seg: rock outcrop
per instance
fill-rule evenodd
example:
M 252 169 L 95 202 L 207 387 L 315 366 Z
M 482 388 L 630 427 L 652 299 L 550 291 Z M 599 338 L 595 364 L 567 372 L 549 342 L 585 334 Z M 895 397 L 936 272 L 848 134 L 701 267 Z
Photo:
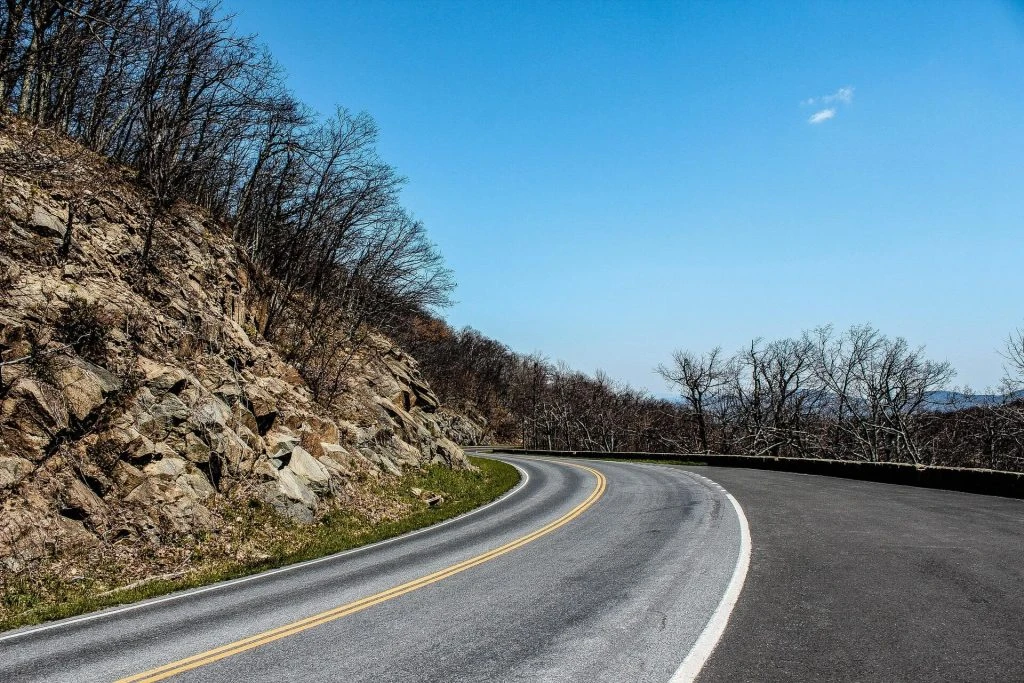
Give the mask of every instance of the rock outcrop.
M 141 248 L 147 204 L 119 170 L 94 157 L 63 177 L 21 173 L 17 124 L 8 124 L 0 141 L 0 193 L 0 481 L 0 570 L 16 571 L 28 563 L 70 548 L 139 554 L 174 539 L 186 546 L 189 538 L 218 526 L 224 501 L 263 500 L 296 520 L 311 521 L 324 509 L 365 503 L 367 485 L 429 462 L 466 468 L 465 456 L 447 434 L 463 435 L 465 424 L 442 408 L 411 357 L 381 336 L 374 336 L 352 357 L 343 394 L 328 407 L 318 404 L 297 372 L 257 333 L 247 268 L 232 242 L 217 224 L 190 207 L 179 207 L 165 219 L 154 266 L 143 273 L 133 265 Z M 95 189 L 78 207 L 68 256 L 57 256 L 67 229 L 69 201 L 78 182 Z M 59 156 L 68 142 L 53 140 L 46 153 Z

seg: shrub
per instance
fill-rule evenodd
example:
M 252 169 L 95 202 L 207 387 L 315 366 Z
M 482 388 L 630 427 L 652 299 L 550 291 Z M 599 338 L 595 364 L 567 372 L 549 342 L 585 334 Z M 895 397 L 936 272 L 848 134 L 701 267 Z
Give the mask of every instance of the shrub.
M 54 326 L 57 337 L 62 341 L 68 344 L 80 355 L 88 360 L 101 361 L 106 357 L 106 344 L 113 321 L 111 317 L 103 311 L 98 303 L 88 301 L 80 297 L 75 297 L 70 300 L 67 307 L 61 312 Z

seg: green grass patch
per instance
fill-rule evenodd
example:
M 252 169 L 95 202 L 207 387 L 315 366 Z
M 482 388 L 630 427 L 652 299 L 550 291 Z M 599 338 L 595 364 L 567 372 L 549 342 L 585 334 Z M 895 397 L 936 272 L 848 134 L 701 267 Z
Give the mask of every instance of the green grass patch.
M 508 464 L 484 458 L 469 457 L 477 471 L 461 471 L 434 465 L 370 487 L 372 496 L 401 513 L 376 523 L 356 511 L 339 509 L 327 513 L 312 524 L 300 524 L 284 517 L 270 506 L 259 501 L 238 502 L 226 505 L 220 512 L 224 520 L 233 520 L 216 536 L 196 539 L 187 571 L 169 578 L 155 578 L 134 586 L 117 585 L 118 566 L 95 567 L 72 580 L 47 574 L 45 570 L 29 570 L 4 580 L 0 597 L 0 631 L 62 618 L 236 578 L 370 544 L 450 519 L 498 498 L 517 484 L 520 472 Z M 415 488 L 439 494 L 444 500 L 433 508 L 411 489 Z

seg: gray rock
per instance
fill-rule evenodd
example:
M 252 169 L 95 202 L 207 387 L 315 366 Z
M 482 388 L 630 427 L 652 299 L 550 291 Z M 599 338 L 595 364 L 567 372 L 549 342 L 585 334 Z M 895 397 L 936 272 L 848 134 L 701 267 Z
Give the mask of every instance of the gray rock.
M 229 406 L 233 406 L 241 400 L 243 396 L 242 391 L 236 382 L 230 381 L 224 383 L 213 392 L 219 399 Z
M 192 412 L 175 394 L 167 394 L 162 401 L 151 408 L 150 412 L 156 422 L 162 426 L 169 428 L 185 422 L 190 416 Z
M 390 458 L 383 454 L 373 451 L 368 448 L 360 448 L 359 450 L 362 455 L 386 472 L 396 476 L 401 476 L 402 471 Z
M 300 444 L 300 438 L 288 430 L 282 430 L 268 434 L 265 438 L 267 449 L 268 458 L 281 460 L 286 463 L 292 452 Z
M 314 488 L 324 488 L 329 481 L 330 477 L 328 470 L 307 451 L 300 446 L 296 446 L 292 451 L 287 467 L 293 473 L 301 480 L 305 480 Z
M 199 472 L 187 472 L 176 479 L 176 484 L 186 495 L 195 500 L 204 500 L 216 493 L 214 488 L 206 477 L 206 476 Z
M 185 460 L 177 457 L 169 457 L 165 456 L 148 464 L 143 468 L 143 472 L 149 476 L 158 477 L 170 480 L 176 479 L 187 471 L 187 464 Z
M 208 435 L 210 439 L 210 450 L 223 456 L 227 462 L 234 466 L 244 462 L 252 462 L 255 456 L 254 451 L 238 434 L 228 428 L 222 431 L 213 431 Z
M 59 238 L 63 237 L 66 227 L 66 221 L 54 215 L 42 207 L 37 205 L 33 209 L 32 213 L 27 222 L 27 227 L 43 237 Z
M 218 399 L 212 397 L 202 403 L 196 408 L 193 418 L 197 423 L 206 427 L 217 427 L 224 428 L 229 424 L 231 417 L 231 410 L 225 403 Z
M 290 468 L 285 468 L 277 471 L 277 488 L 279 492 L 288 498 L 311 508 L 315 507 L 318 501 L 318 497 Z
M 75 358 L 73 363 L 84 370 L 89 372 L 95 377 L 104 396 L 108 396 L 118 392 L 123 388 L 123 381 L 107 369 L 79 358 Z
M 353 473 L 344 465 L 335 458 L 325 455 L 317 458 L 318 462 L 331 472 L 337 475 L 348 478 L 352 477 Z
M 89 415 L 103 405 L 107 397 L 119 391 L 123 385 L 122 381 L 104 368 L 80 359 L 73 359 L 58 371 L 58 383 L 69 411 L 79 421 L 85 420 Z
M 204 441 L 192 433 L 185 434 L 184 445 L 184 457 L 191 462 L 197 464 L 203 464 L 208 463 L 210 459 L 211 449 Z
M 33 465 L 29 460 L 18 457 L 0 457 L 0 489 L 3 489 L 15 486 L 25 479 L 34 469 Z
M 146 384 L 159 393 L 171 392 L 177 394 L 181 392 L 188 383 L 189 375 L 180 369 L 162 364 L 142 356 L 137 359 L 137 365 L 144 375 Z
M 64 398 L 65 404 L 70 414 L 80 421 L 84 421 L 90 414 L 104 404 L 105 400 L 98 377 L 84 368 L 74 365 L 70 365 L 60 370 L 58 377 L 58 383 Z

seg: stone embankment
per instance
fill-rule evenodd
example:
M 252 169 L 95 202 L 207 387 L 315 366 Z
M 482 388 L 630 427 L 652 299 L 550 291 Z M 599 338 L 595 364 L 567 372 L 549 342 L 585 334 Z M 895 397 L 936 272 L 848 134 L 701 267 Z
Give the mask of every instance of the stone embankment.
M 325 510 L 348 507 L 380 519 L 395 513 L 377 506 L 372 490 L 407 467 L 439 462 L 466 468 L 465 454 L 448 436 L 465 439 L 473 425 L 444 409 L 420 375 L 414 359 L 379 335 L 355 351 L 347 369 L 345 391 L 327 407 L 317 402 L 299 374 L 257 333 L 258 317 L 244 260 L 221 227 L 190 207 L 179 207 L 163 222 L 152 267 L 143 272 L 136 265 L 148 216 L 147 205 L 122 172 L 58 139 L 27 142 L 16 122 L 0 127 L 0 407 L 0 571 L 19 571 L 35 562 L 108 554 L 135 559 L 155 572 L 187 559 L 190 540 L 216 531 L 228 506 L 262 500 L 295 520 L 310 522 Z M 65 241 L 71 206 L 73 233 Z M 60 163 L 62 154 L 76 163 Z

